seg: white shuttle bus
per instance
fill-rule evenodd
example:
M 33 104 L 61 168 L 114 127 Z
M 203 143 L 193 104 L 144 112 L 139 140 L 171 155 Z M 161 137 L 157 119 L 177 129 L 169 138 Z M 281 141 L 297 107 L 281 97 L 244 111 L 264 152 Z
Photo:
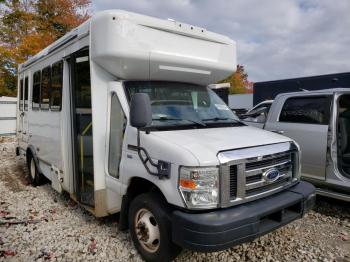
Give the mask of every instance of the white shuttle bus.
M 299 218 L 314 205 L 314 187 L 308 183 L 300 181 L 299 148 L 295 142 L 284 136 L 247 126 L 240 121 L 220 98 L 207 86 L 227 77 L 236 67 L 236 44 L 230 38 L 194 26 L 170 20 L 163 20 L 118 10 L 111 10 L 99 13 L 19 66 L 17 126 L 18 143 L 17 155 L 26 156 L 32 185 L 41 185 L 44 176 L 58 192 L 68 192 L 72 198 L 98 217 L 119 213 L 119 226 L 121 230 L 129 229 L 136 248 L 146 261 L 164 261 L 173 259 L 183 248 L 206 252 L 217 251 L 251 240 Z

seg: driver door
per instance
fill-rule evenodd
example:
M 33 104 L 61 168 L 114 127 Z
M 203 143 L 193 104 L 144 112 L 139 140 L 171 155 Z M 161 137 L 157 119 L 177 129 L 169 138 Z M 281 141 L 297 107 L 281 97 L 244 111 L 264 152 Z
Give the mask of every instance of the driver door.
M 328 138 L 328 133 L 330 121 L 331 111 L 332 96 L 323 95 L 321 96 L 309 95 L 307 96 L 302 96 L 290 97 L 282 101 L 279 107 L 281 111 L 276 111 L 273 117 L 274 121 L 267 121 L 265 129 L 284 135 L 293 139 L 298 143 L 301 149 L 301 158 L 302 176 L 318 180 L 325 180 L 326 161 Z

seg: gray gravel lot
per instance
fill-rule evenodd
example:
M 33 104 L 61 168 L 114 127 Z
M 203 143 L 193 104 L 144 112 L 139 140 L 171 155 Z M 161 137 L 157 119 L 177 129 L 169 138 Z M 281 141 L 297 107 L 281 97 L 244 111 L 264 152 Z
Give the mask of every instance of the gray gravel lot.
M 0 137 L 0 261 L 104 261 L 142 261 L 134 248 L 128 233 L 118 231 L 116 216 L 99 219 L 95 218 L 65 195 L 59 195 L 48 184 L 35 188 L 28 184 L 27 176 L 28 172 L 23 159 L 17 159 L 15 155 L 14 138 L 8 137 Z M 318 199 L 316 208 L 302 219 L 252 242 L 235 247 L 222 252 L 210 253 L 199 253 L 188 251 L 183 251 L 177 261 L 335 261 L 350 262 L 350 205 L 343 202 L 326 199 Z

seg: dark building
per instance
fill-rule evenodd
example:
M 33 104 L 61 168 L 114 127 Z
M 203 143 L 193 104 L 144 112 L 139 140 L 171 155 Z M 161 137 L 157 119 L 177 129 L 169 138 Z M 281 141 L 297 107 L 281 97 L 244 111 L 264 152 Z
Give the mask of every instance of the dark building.
M 271 81 L 259 82 L 255 82 L 254 87 L 253 104 L 255 105 L 265 100 L 271 100 L 275 98 L 279 93 L 295 92 L 303 90 L 315 90 L 335 88 L 341 87 L 350 88 L 350 72 L 342 73 L 323 75 L 316 76 L 287 79 Z

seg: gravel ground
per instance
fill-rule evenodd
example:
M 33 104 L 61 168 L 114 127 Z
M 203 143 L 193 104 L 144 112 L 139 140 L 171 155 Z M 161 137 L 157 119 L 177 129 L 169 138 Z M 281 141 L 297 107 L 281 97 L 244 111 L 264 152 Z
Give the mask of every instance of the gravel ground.
M 133 246 L 129 234 L 117 230 L 116 216 L 99 219 L 95 218 L 66 196 L 56 193 L 48 184 L 35 188 L 29 185 L 27 177 L 28 173 L 24 160 L 15 158 L 14 137 L 0 137 L 0 261 L 42 261 L 46 260 L 59 261 L 142 261 Z M 316 208 L 302 219 L 252 242 L 234 247 L 225 251 L 213 253 L 199 253 L 188 251 L 183 251 L 176 261 L 335 261 L 350 262 L 350 205 L 346 203 L 327 199 L 318 199 Z

